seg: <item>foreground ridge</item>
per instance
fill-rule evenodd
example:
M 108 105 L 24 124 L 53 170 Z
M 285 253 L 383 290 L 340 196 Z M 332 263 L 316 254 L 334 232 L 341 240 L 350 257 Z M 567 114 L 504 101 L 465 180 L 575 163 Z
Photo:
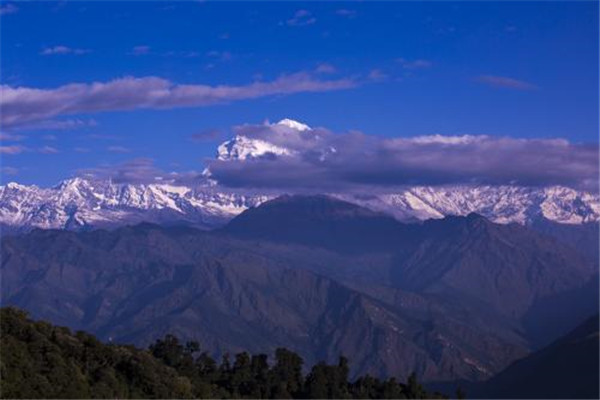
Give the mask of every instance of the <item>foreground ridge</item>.
M 73 333 L 67 328 L 29 319 L 27 313 L 15 308 L 0 308 L 2 370 L 0 389 L 0 398 L 417 398 L 448 398 L 436 393 L 427 393 L 413 373 L 405 384 L 397 382 L 395 378 L 382 380 L 365 375 L 350 383 L 348 361 L 343 355 L 336 366 L 322 362 L 315 364 L 307 375 L 303 374 L 303 359 L 295 353 L 284 348 L 275 350 L 275 363 L 269 363 L 266 354 L 251 355 L 246 352 L 236 354 L 232 363 L 226 353 L 219 364 L 200 348 L 197 342 L 180 343 L 175 336 L 170 335 L 158 340 L 146 350 L 127 345 L 104 344 L 93 336 L 81 331 Z

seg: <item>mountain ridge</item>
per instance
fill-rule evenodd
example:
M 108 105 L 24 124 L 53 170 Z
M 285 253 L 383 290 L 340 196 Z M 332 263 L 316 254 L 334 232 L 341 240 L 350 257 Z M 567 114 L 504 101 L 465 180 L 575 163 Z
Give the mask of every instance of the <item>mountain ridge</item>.
M 220 227 L 244 211 L 286 193 L 285 190 L 262 191 L 245 188 L 233 189 L 222 186 L 212 175 L 209 164 L 202 173 L 185 182 L 170 178 L 161 177 L 147 183 L 114 182 L 110 179 L 76 177 L 64 180 L 54 187 L 44 188 L 23 185 L 13 182 L 0 186 L 0 226 L 6 232 L 25 231 L 34 227 L 78 230 L 129 225 L 141 222 L 152 222 L 162 224 L 186 224 L 206 229 Z M 404 186 L 382 192 L 335 192 L 326 194 L 370 209 L 388 214 L 401 221 L 416 222 L 475 212 L 497 223 L 516 223 L 531 225 L 546 221 L 567 225 L 577 225 L 600 222 L 600 195 L 563 186 L 531 187 L 503 185 L 498 186 L 457 184 L 437 186 Z M 322 128 L 313 128 L 301 122 L 286 118 L 272 124 L 267 122 L 260 126 L 238 126 L 232 139 L 223 142 L 217 148 L 214 163 L 253 163 L 281 157 L 296 157 L 302 148 L 314 146 L 313 153 L 322 161 L 337 153 L 338 149 L 323 144 L 323 138 L 331 133 Z M 559 235 L 560 228 L 551 230 Z
M 410 371 L 397 362 L 406 359 L 411 368 L 427 379 L 485 379 L 531 349 L 526 322 L 532 321 L 527 312 L 535 305 L 544 312 L 548 305 L 540 300 L 578 288 L 590 281 L 593 268 L 570 248 L 519 225 L 497 225 L 474 213 L 466 217 L 449 217 L 424 224 L 404 224 L 392 218 L 334 198 L 319 196 L 315 197 L 288 197 L 268 202 L 235 218 L 229 225 L 244 229 L 209 232 L 187 227 L 164 227 L 147 223 L 118 229 L 81 232 L 42 229 L 2 239 L 2 303 L 25 307 L 36 316 L 99 334 L 102 338 L 146 344 L 170 331 L 183 338 L 196 338 L 223 352 L 240 350 L 267 351 L 274 345 L 291 345 L 310 360 L 323 359 L 341 352 L 351 354 L 361 372 L 407 376 Z M 286 231 L 294 217 L 306 224 L 303 229 Z M 387 236 L 380 244 L 364 239 L 369 231 L 375 238 Z M 522 275 L 528 276 L 519 286 L 506 285 Z M 339 243 L 324 241 L 337 231 Z M 499 302 L 509 291 L 511 302 Z M 473 257 L 485 250 L 483 260 Z M 503 251 L 509 245 L 514 251 Z
M 277 197 L 280 193 L 261 193 L 254 191 L 233 191 L 201 181 L 193 185 L 166 183 L 135 184 L 77 178 L 72 178 L 50 188 L 22 185 L 12 182 L 0 187 L 0 225 L 7 231 L 25 231 L 35 227 L 79 230 L 106 227 L 110 228 L 142 222 L 152 222 L 162 224 L 186 224 L 206 229 L 222 226 L 244 211 Z M 478 213 L 497 223 L 518 223 L 526 225 L 534 224 L 538 221 L 548 221 L 567 226 L 583 225 L 600 221 L 600 198 L 596 195 L 559 187 L 536 189 L 530 188 L 498 187 L 448 186 L 444 187 L 418 187 L 408 188 L 394 194 L 384 194 L 368 196 L 332 193 L 328 195 L 392 216 L 401 221 L 415 222 L 441 218 L 452 215 L 467 215 L 472 212 Z

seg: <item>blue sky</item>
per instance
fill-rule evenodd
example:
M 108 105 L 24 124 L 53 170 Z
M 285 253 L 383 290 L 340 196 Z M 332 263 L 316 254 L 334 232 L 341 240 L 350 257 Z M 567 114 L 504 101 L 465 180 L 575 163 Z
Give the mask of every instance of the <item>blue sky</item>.
M 217 144 L 231 136 L 232 126 L 290 118 L 341 133 L 354 130 L 385 138 L 431 135 L 484 135 L 527 139 L 563 138 L 574 144 L 598 142 L 598 2 L 421 3 L 417 2 L 240 3 L 188 2 L 76 2 L 2 3 L 0 80 L 4 87 L 2 180 L 49 186 L 84 169 L 114 165 L 141 158 L 153 159 L 156 167 L 166 171 L 202 171 L 206 158 L 214 156 Z M 168 88 L 174 93 L 157 103 L 128 92 L 119 98 L 115 80 L 140 78 L 139 87 Z M 210 87 L 211 93 L 181 101 L 176 92 L 187 85 Z M 100 101 L 94 93 L 93 82 L 106 86 Z M 48 107 L 43 116 L 35 113 L 38 108 Z M 16 92 L 20 96 L 17 103 L 9 103 Z M 133 81 L 126 81 L 122 87 L 130 89 Z M 78 103 L 65 111 L 64 103 Z M 65 85 L 83 84 L 74 90 Z M 192 140 L 195 134 L 206 140 Z M 24 94 L 17 89 L 32 89 Z

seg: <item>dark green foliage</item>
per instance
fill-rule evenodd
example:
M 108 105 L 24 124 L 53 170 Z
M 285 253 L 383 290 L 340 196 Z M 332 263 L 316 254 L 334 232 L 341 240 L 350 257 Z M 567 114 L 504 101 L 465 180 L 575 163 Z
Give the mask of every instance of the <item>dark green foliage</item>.
M 279 347 L 275 353 L 275 363 L 271 366 L 265 354 L 251 355 L 243 351 L 232 359 L 226 353 L 220 365 L 199 347 L 197 342 L 180 343 L 176 336 L 170 335 L 150 346 L 149 350 L 142 350 L 131 346 L 103 344 L 94 337 L 81 331 L 73 333 L 67 328 L 53 326 L 43 321 L 31 321 L 25 312 L 14 308 L 1 308 L 0 313 L 1 342 L 0 353 L 0 398 L 432 398 L 431 394 L 425 392 L 413 374 L 406 385 L 398 383 L 394 378 L 383 381 L 368 376 L 360 377 L 354 382 L 348 382 L 348 360 L 341 356 L 337 365 L 329 365 L 323 362 L 316 364 L 305 378 L 302 373 L 303 359 L 295 353 Z
M 456 390 L 456 396 L 457 400 L 462 400 L 466 398 L 466 396 L 464 391 L 459 385 Z
M 28 320 L 25 312 L 12 308 L 2 308 L 0 315 L 0 367 L 1 377 L 0 394 L 2 398 L 183 398 L 192 398 L 192 386 L 189 379 L 180 375 L 173 369 L 153 357 L 149 352 L 129 346 L 119 346 L 102 344 L 96 338 L 83 332 L 71 333 L 67 328 L 55 327 L 45 322 L 35 322 Z

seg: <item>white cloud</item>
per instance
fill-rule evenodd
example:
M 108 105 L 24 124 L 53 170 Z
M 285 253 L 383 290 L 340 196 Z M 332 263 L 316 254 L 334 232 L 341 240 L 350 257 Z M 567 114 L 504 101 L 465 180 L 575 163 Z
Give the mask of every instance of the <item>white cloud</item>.
M 168 80 L 156 77 L 146 77 L 140 78 L 126 77 L 105 82 L 81 83 L 72 83 L 52 89 L 43 89 L 0 85 L 0 106 L 2 110 L 1 121 L 3 128 L 14 127 L 63 115 L 109 111 L 144 109 L 168 109 L 182 107 L 199 107 L 277 95 L 286 95 L 298 93 L 334 91 L 356 87 L 358 83 L 354 78 L 318 79 L 306 71 L 289 75 L 283 75 L 272 81 L 257 81 L 246 85 L 234 86 L 223 85 L 213 86 L 198 84 L 176 84 Z
M 0 146 L 0 154 L 4 154 L 11 155 L 19 154 L 24 152 L 27 151 L 27 148 L 23 146 L 17 145 L 11 145 L 9 146 Z
M 18 12 L 19 10 L 19 8 L 15 5 L 11 3 L 10 3 L 0 6 L 0 16 L 3 15 L 13 14 Z
M 130 151 L 130 149 L 123 146 L 110 146 L 106 148 L 109 152 L 118 153 L 129 153 Z
M 137 56 L 141 55 L 145 55 L 149 54 L 151 49 L 150 46 L 144 45 L 134 46 L 131 52 L 132 55 L 136 55 Z
M 336 69 L 332 64 L 326 63 L 321 63 L 319 64 L 318 64 L 315 70 L 316 73 L 325 74 L 332 74 L 338 71 Z
M 424 136 L 387 138 L 363 134 L 359 132 L 337 133 L 321 128 L 316 128 L 309 131 L 295 131 L 276 125 L 243 125 L 234 129 L 236 134 L 270 143 L 287 151 L 278 155 L 242 161 L 233 160 L 223 161 L 211 159 L 208 163 L 213 178 L 225 186 L 282 189 L 349 190 L 370 188 L 374 190 L 395 188 L 406 185 L 476 184 L 538 186 L 561 185 L 598 191 L 599 149 L 597 144 L 574 144 L 564 139 L 532 139 L 475 135 L 446 136 L 437 134 Z
M 296 27 L 311 25 L 316 23 L 316 18 L 312 16 L 312 14 L 306 10 L 302 9 L 295 12 L 294 16 L 286 21 L 286 25 Z
M 485 84 L 492 87 L 500 88 L 504 88 L 527 91 L 528 90 L 533 90 L 537 89 L 537 86 L 531 83 L 525 81 L 503 76 L 483 75 L 476 78 L 477 82 Z
M 53 47 L 45 48 L 39 53 L 42 55 L 66 55 L 70 54 L 77 55 L 81 55 L 91 53 L 91 50 L 87 49 L 73 48 L 62 45 L 58 45 Z
M 51 146 L 44 146 L 38 150 L 39 153 L 46 154 L 58 154 L 59 152 L 60 151 L 56 148 Z

